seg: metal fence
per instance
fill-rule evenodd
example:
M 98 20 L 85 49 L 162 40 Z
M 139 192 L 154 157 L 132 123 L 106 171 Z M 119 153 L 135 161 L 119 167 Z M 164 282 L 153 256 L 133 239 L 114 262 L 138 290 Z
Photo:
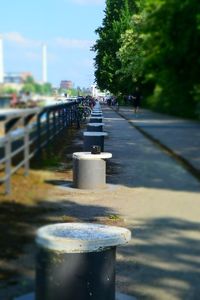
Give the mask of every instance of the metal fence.
M 0 112 L 0 121 L 3 121 L 5 134 L 0 140 L 0 184 L 5 184 L 5 193 L 11 193 L 11 177 L 19 168 L 24 167 L 24 174 L 28 175 L 29 171 L 30 159 L 53 139 L 57 135 L 65 128 L 72 126 L 73 123 L 77 121 L 77 112 L 76 108 L 78 104 L 76 101 L 71 101 L 73 102 L 50 105 L 43 108 L 12 109 L 5 110 Z M 13 161 L 17 156 L 18 158 L 13 165 Z

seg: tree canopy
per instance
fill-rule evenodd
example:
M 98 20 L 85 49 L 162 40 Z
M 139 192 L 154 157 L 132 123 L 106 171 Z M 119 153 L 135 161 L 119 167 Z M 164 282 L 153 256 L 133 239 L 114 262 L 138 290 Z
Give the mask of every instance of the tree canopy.
M 117 0 L 107 0 L 106 4 L 105 15 L 101 26 L 96 31 L 99 37 L 94 45 L 93 50 L 96 51 L 95 64 L 96 69 L 95 73 L 96 81 L 100 89 L 106 89 L 113 93 L 117 93 L 122 90 L 126 89 L 125 81 L 128 78 L 124 78 L 118 71 L 121 67 L 121 62 L 117 54 L 121 46 L 121 36 L 124 31 L 128 28 L 132 12 L 135 8 L 134 1 L 124 0 L 125 1 Z
M 116 94 L 131 92 L 136 85 L 140 85 L 145 96 L 145 102 L 148 107 L 161 111 L 184 116 L 193 117 L 200 115 L 200 6 L 199 0 L 184 0 L 180 1 L 172 0 L 137 0 L 133 1 L 123 0 L 119 1 L 115 0 L 106 0 L 105 16 L 101 26 L 96 31 L 98 38 L 93 48 L 96 52 L 95 63 L 96 70 L 95 73 L 97 83 L 100 88 L 106 89 Z
M 23 92 L 36 93 L 42 95 L 51 95 L 52 91 L 52 87 L 50 83 L 38 84 L 40 83 L 35 82 L 33 78 L 32 77 L 28 77 L 25 81 L 22 90 Z

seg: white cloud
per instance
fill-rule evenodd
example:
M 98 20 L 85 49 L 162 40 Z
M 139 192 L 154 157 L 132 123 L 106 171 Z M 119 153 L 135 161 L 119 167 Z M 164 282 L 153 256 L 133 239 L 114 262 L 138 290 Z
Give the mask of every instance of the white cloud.
M 2 34 L 3 39 L 7 40 L 8 41 L 12 42 L 23 47 L 37 47 L 41 45 L 41 42 L 36 40 L 32 40 L 24 37 L 21 33 L 17 32 L 10 32 Z
M 57 37 L 55 41 L 57 45 L 65 48 L 70 48 L 83 49 L 87 49 L 89 48 L 93 45 L 94 41 L 90 40 L 86 40 L 72 39 L 68 39 L 60 37 Z

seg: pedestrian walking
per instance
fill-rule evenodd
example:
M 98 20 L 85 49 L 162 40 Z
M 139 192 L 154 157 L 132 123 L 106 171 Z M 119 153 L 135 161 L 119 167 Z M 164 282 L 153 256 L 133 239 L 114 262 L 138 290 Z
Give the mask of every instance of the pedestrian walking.
M 139 112 L 139 109 L 141 105 L 141 101 L 142 97 L 140 92 L 139 87 L 136 87 L 135 92 L 133 94 L 132 98 L 133 100 L 134 112 L 137 113 Z

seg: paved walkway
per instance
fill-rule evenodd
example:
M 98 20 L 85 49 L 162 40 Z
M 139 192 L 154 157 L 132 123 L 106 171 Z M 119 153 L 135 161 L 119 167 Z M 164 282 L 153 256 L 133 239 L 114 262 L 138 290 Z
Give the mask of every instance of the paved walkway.
M 170 150 L 176 155 L 191 166 L 193 170 L 196 170 L 196 174 L 200 175 L 200 122 L 188 120 L 184 120 L 179 118 L 170 116 L 163 114 L 155 113 L 147 110 L 143 110 L 138 114 L 134 114 L 132 109 L 124 107 L 120 109 L 120 114 L 128 120 L 135 126 L 155 140 Z
M 129 122 L 107 106 L 103 107 L 105 130 L 109 133 L 105 141 L 105 151 L 110 152 L 114 155 L 107 163 L 107 181 L 109 185 L 107 189 L 94 191 L 56 188 L 50 196 L 51 201 L 62 204 L 62 212 L 85 221 L 118 215 L 124 220 L 124 226 L 128 227 L 132 232 L 133 237 L 129 245 L 118 249 L 117 260 L 117 290 L 121 292 L 140 299 L 157 300 L 198 300 L 200 293 L 200 261 L 199 257 L 200 241 L 200 204 L 200 182 L 192 174 L 173 158 L 135 128 L 131 123 L 136 122 L 152 134 L 156 134 L 156 140 L 160 136 L 171 144 L 178 145 L 183 153 L 188 146 L 182 138 L 182 146 L 177 142 L 180 132 L 180 126 L 172 127 L 166 124 L 172 124 L 173 118 L 163 117 L 146 111 L 135 118 L 128 108 L 120 109 L 120 113 L 130 120 Z M 165 133 L 157 126 L 150 124 L 161 124 L 166 125 Z M 194 131 L 197 125 L 189 126 L 189 122 L 187 127 Z M 183 132 L 185 132 L 184 124 L 177 120 L 176 124 L 183 124 Z M 80 143 L 80 135 L 74 143 Z M 200 149 L 196 144 L 196 155 L 198 156 L 197 148 Z M 200 133 L 196 129 L 196 137 Z M 189 129 L 187 134 L 190 138 Z M 194 153 L 191 158 L 195 157 Z
M 200 237 L 199 233 L 200 225 L 199 217 L 200 213 L 200 182 L 172 158 L 144 136 L 131 125 L 132 122 L 146 131 L 157 140 L 183 155 L 196 167 L 199 167 L 200 150 L 200 124 L 163 116 L 145 111 L 136 118 L 129 108 L 121 109 L 120 114 L 124 115 L 131 123 L 120 117 L 116 113 L 104 108 L 105 122 L 109 137 L 105 142 L 105 150 L 113 152 L 112 162 L 114 170 L 113 175 L 109 178 L 110 182 L 122 186 L 122 192 L 118 191 L 118 197 L 114 197 L 115 207 L 120 204 L 119 212 L 124 214 L 128 225 L 133 231 L 133 239 L 131 245 L 122 249 L 119 253 L 119 258 L 121 265 L 119 269 L 118 283 L 120 288 L 128 293 L 136 296 L 140 299 L 170 299 L 199 299 L 200 289 L 200 265 L 199 261 Z M 122 268 L 124 263 L 126 267 Z
M 200 289 L 199 283 L 200 277 L 200 265 L 199 260 L 200 238 L 199 232 L 200 228 L 199 218 L 200 214 L 200 182 L 176 161 L 144 136 L 122 117 L 107 107 L 103 107 L 105 119 L 105 129 L 109 135 L 105 142 L 105 151 L 112 152 L 113 158 L 108 161 L 108 172 L 107 181 L 112 186 L 105 191 L 79 192 L 68 194 L 70 202 L 66 204 L 67 213 L 83 219 L 90 218 L 100 218 L 106 215 L 118 214 L 125 219 L 125 225 L 133 231 L 133 239 L 129 245 L 119 249 L 117 259 L 117 289 L 127 294 L 135 296 L 139 299 L 173 300 L 182 299 L 199 299 Z M 136 119 L 137 124 L 147 124 L 147 116 L 152 123 L 157 123 L 152 115 L 146 111 Z M 120 112 L 133 121 L 133 114 L 128 109 L 124 109 Z M 170 143 L 175 143 L 179 135 L 174 133 L 174 139 L 169 139 Z M 146 129 L 153 133 L 153 128 L 146 125 Z M 161 135 L 158 127 L 155 131 Z M 185 151 L 183 143 L 181 149 Z M 163 122 L 160 116 L 159 123 Z M 57 198 L 61 199 L 58 192 Z M 164 116 L 165 124 L 167 118 Z M 168 125 L 168 134 L 170 129 Z
M 187 123 L 181 121 L 145 111 L 136 118 L 128 108 L 120 109 L 120 115 L 106 106 L 103 109 L 105 126 L 104 130 L 108 132 L 108 136 L 105 140 L 105 151 L 110 152 L 114 155 L 107 163 L 107 188 L 100 190 L 79 190 L 67 187 L 66 177 L 60 178 L 55 178 L 54 184 L 59 183 L 50 192 L 49 199 L 44 199 L 60 207 L 60 216 L 66 215 L 74 217 L 84 221 L 99 220 L 109 216 L 113 218 L 117 215 L 125 221 L 121 223 L 132 231 L 132 241 L 126 246 L 117 249 L 117 274 L 116 283 L 118 291 L 140 299 L 157 300 L 198 300 L 200 293 L 200 261 L 199 257 L 200 249 L 200 181 L 179 163 L 134 127 L 132 122 L 158 139 L 168 143 L 173 150 L 177 147 L 183 153 L 187 153 L 189 158 L 198 160 L 200 146 L 194 138 L 199 139 L 198 124 L 191 122 Z M 197 144 L 189 145 L 182 137 L 182 144 L 176 141 L 187 131 L 188 137 Z M 74 142 L 81 145 L 80 134 Z M 58 186 L 60 181 L 64 183 L 63 187 Z M 190 158 L 189 147 L 193 153 Z M 124 119 L 121 114 L 130 120 Z M 176 123 L 176 127 L 171 126 Z M 194 163 L 195 168 L 198 163 Z

